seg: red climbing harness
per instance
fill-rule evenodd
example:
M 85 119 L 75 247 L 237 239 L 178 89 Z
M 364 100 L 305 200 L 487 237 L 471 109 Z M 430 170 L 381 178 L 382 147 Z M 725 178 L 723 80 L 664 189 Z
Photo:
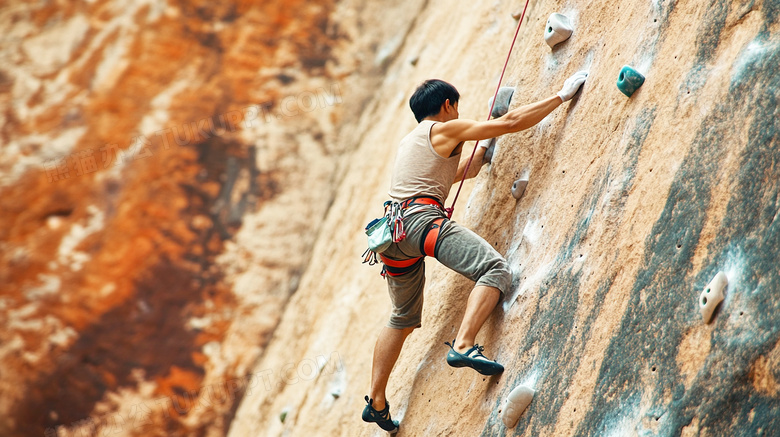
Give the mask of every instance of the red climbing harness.
M 420 245 L 422 256 L 405 260 L 393 260 L 379 253 L 379 256 L 383 264 L 382 276 L 388 275 L 393 276 L 401 276 L 417 268 L 420 263 L 422 263 L 425 256 L 429 256 L 436 257 L 438 253 L 438 241 L 440 232 L 444 224 L 448 219 L 442 217 L 436 219 L 431 222 L 422 237 Z
M 530 0 L 527 0 L 521 17 L 518 23 L 515 34 L 499 79 L 490 108 L 487 119 L 489 120 L 493 111 L 493 108 L 497 99 L 497 95 L 502 83 L 505 71 L 507 67 L 510 56 L 519 32 L 520 27 L 522 23 Z M 454 199 L 450 206 L 450 207 L 444 209 L 448 218 L 451 218 L 454 211 L 454 206 L 457 200 L 472 161 L 476 151 L 479 146 L 479 141 L 477 141 L 468 162 L 466 166 Z
M 382 276 L 388 275 L 393 276 L 399 276 L 407 273 L 416 268 L 419 263 L 423 262 L 424 257 L 423 256 L 401 261 L 393 260 L 384 256 L 381 253 L 379 256 L 383 264 Z
M 425 256 L 429 256 L 436 257 L 438 253 L 438 241 L 440 232 L 444 224 L 449 219 L 441 217 L 433 220 L 429 225 L 423 235 L 420 241 L 420 250 L 423 255 L 419 257 L 399 261 L 391 259 L 381 254 L 378 255 L 383 264 L 382 276 L 388 275 L 393 276 L 400 276 L 414 270 L 423 260 Z M 417 197 L 406 200 L 400 204 L 401 211 L 416 205 L 428 205 L 435 206 L 442 210 L 442 204 L 436 199 L 429 197 Z
M 432 197 L 426 197 L 420 196 L 422 197 L 416 197 L 408 199 L 401 203 L 402 209 L 406 209 L 412 206 L 417 205 L 427 205 L 436 206 L 443 210 L 443 206 L 441 202 L 436 199 Z
M 437 257 L 438 253 L 438 238 L 443 225 L 448 219 L 444 218 L 439 218 L 432 221 L 421 240 L 421 252 L 428 256 Z

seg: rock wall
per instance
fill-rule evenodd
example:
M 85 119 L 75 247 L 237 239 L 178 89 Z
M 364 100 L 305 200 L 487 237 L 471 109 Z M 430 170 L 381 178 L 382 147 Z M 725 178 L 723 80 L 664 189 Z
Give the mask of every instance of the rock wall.
M 3 43 L 0 47 L 0 176 L 0 435 L 378 435 L 378 430 L 358 418 L 368 389 L 374 342 L 390 311 L 379 269 L 360 265 L 364 224 L 380 213 L 398 140 L 415 125 L 406 100 L 419 82 L 432 76 L 448 80 L 461 90 L 460 117 L 483 119 L 522 8 L 520 3 L 374 2 L 230 2 L 97 0 L 93 2 L 10 3 L 0 7 Z M 591 73 L 582 92 L 535 127 L 499 139 L 493 161 L 466 185 L 453 217 L 488 239 L 510 262 L 516 280 L 477 338 L 507 370 L 492 379 L 444 364 L 445 341 L 453 339 L 472 283 L 429 260 L 423 327 L 410 336 L 390 380 L 388 395 L 403 435 L 772 435 L 780 433 L 780 344 L 777 256 L 780 252 L 778 104 L 780 97 L 780 3 L 770 0 L 734 3 L 716 0 L 638 3 L 530 2 L 503 84 L 517 87 L 512 107 L 555 94 L 568 76 L 584 68 Z M 515 429 L 506 429 L 498 416 L 507 393 L 522 382 L 538 392 Z M 698 294 L 719 270 L 729 276 L 726 298 L 709 325 L 698 314 Z M 575 26 L 572 38 L 551 50 L 541 38 L 550 13 L 568 14 Z M 631 64 L 647 76 L 644 86 L 628 99 L 614 85 L 623 64 Z M 523 173 L 531 180 L 523 198 L 516 202 L 508 188 Z
M 349 151 L 335 127 L 357 110 L 342 104 L 364 98 L 344 83 L 366 83 L 375 64 L 362 65 L 360 52 L 344 51 L 348 35 L 338 27 L 334 2 L 284 2 L 114 1 L 88 2 L 4 2 L 0 10 L 3 43 L 0 47 L 0 112 L 2 119 L 0 158 L 0 372 L 0 435 L 225 435 L 235 409 L 236 389 L 214 401 L 231 380 L 246 374 L 263 349 L 306 265 L 313 241 L 338 184 L 341 157 Z
M 777 2 L 616 2 L 531 2 L 504 83 L 517 87 L 513 107 L 552 95 L 569 75 L 584 68 L 591 73 L 581 94 L 530 130 L 500 138 L 494 159 L 466 189 L 454 218 L 474 229 L 508 257 L 516 277 L 512 288 L 477 338 L 507 369 L 501 376 L 489 378 L 445 365 L 446 341 L 453 339 L 472 284 L 429 259 L 423 327 L 410 336 L 390 380 L 388 396 L 403 435 L 774 435 L 780 433 L 780 324 L 778 320 L 778 169 L 779 27 Z M 373 344 L 389 313 L 388 302 L 378 270 L 361 265 L 358 256 L 365 243 L 359 229 L 381 209 L 396 141 L 415 124 L 405 101 L 419 82 L 432 76 L 449 80 L 461 90 L 460 117 L 483 119 L 516 23 L 510 15 L 523 7 L 513 2 L 458 4 L 431 1 L 418 14 L 379 90 L 381 106 L 362 115 L 367 129 L 324 225 L 333 230 L 316 241 L 312 261 L 256 370 L 267 384 L 244 398 L 228 435 L 241 436 L 263 429 L 269 435 L 381 435 L 377 428 L 358 419 L 368 389 Z M 532 386 L 538 393 L 515 429 L 506 429 L 499 418 L 503 400 L 518 383 Z M 703 324 L 698 309 L 698 295 L 719 269 L 729 277 L 726 299 L 710 324 Z M 546 19 L 553 11 L 567 14 L 574 22 L 573 38 L 551 50 L 542 39 Z M 647 76 L 646 82 L 629 100 L 614 85 L 623 64 L 633 65 Z M 527 191 L 519 202 L 510 197 L 510 184 L 524 172 L 531 176 Z M 331 358 L 318 373 L 308 370 L 319 357 Z

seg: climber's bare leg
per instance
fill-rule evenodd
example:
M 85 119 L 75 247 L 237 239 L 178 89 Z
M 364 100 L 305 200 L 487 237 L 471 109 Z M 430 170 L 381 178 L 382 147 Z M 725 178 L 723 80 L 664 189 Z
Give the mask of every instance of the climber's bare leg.
M 372 374 L 369 397 L 373 399 L 373 407 L 377 410 L 381 410 L 385 407 L 386 399 L 386 388 L 390 374 L 399 356 L 405 340 L 416 327 L 399 329 L 384 327 L 380 333 L 375 346 L 372 367 Z
M 498 288 L 480 285 L 475 287 L 470 294 L 464 316 L 455 340 L 454 349 L 459 352 L 463 353 L 475 344 L 476 335 L 497 304 L 501 294 Z

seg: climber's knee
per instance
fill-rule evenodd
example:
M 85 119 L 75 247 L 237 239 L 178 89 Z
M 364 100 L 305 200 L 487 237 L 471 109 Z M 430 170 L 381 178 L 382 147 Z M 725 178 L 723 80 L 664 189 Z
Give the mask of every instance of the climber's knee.
M 502 295 L 509 291 L 511 286 L 512 276 L 508 263 L 503 257 L 498 257 L 490 261 L 487 270 L 477 281 L 477 285 L 481 285 L 493 287 L 499 290 Z

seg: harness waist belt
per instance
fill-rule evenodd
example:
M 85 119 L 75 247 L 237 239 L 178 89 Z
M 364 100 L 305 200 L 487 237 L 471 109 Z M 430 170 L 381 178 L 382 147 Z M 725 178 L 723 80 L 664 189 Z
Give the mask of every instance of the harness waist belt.
M 403 275 L 415 269 L 419 264 L 423 262 L 425 256 L 437 257 L 438 253 L 438 243 L 439 235 L 443 225 L 448 220 L 445 218 L 437 218 L 431 222 L 420 242 L 420 249 L 424 256 L 412 258 L 405 260 L 393 260 L 381 254 L 378 254 L 383 264 L 383 268 L 382 275 L 399 276 Z
M 431 205 L 436 206 L 443 209 L 443 204 L 436 199 L 432 197 L 414 197 L 406 200 L 401 203 L 401 207 L 404 209 L 414 205 Z

